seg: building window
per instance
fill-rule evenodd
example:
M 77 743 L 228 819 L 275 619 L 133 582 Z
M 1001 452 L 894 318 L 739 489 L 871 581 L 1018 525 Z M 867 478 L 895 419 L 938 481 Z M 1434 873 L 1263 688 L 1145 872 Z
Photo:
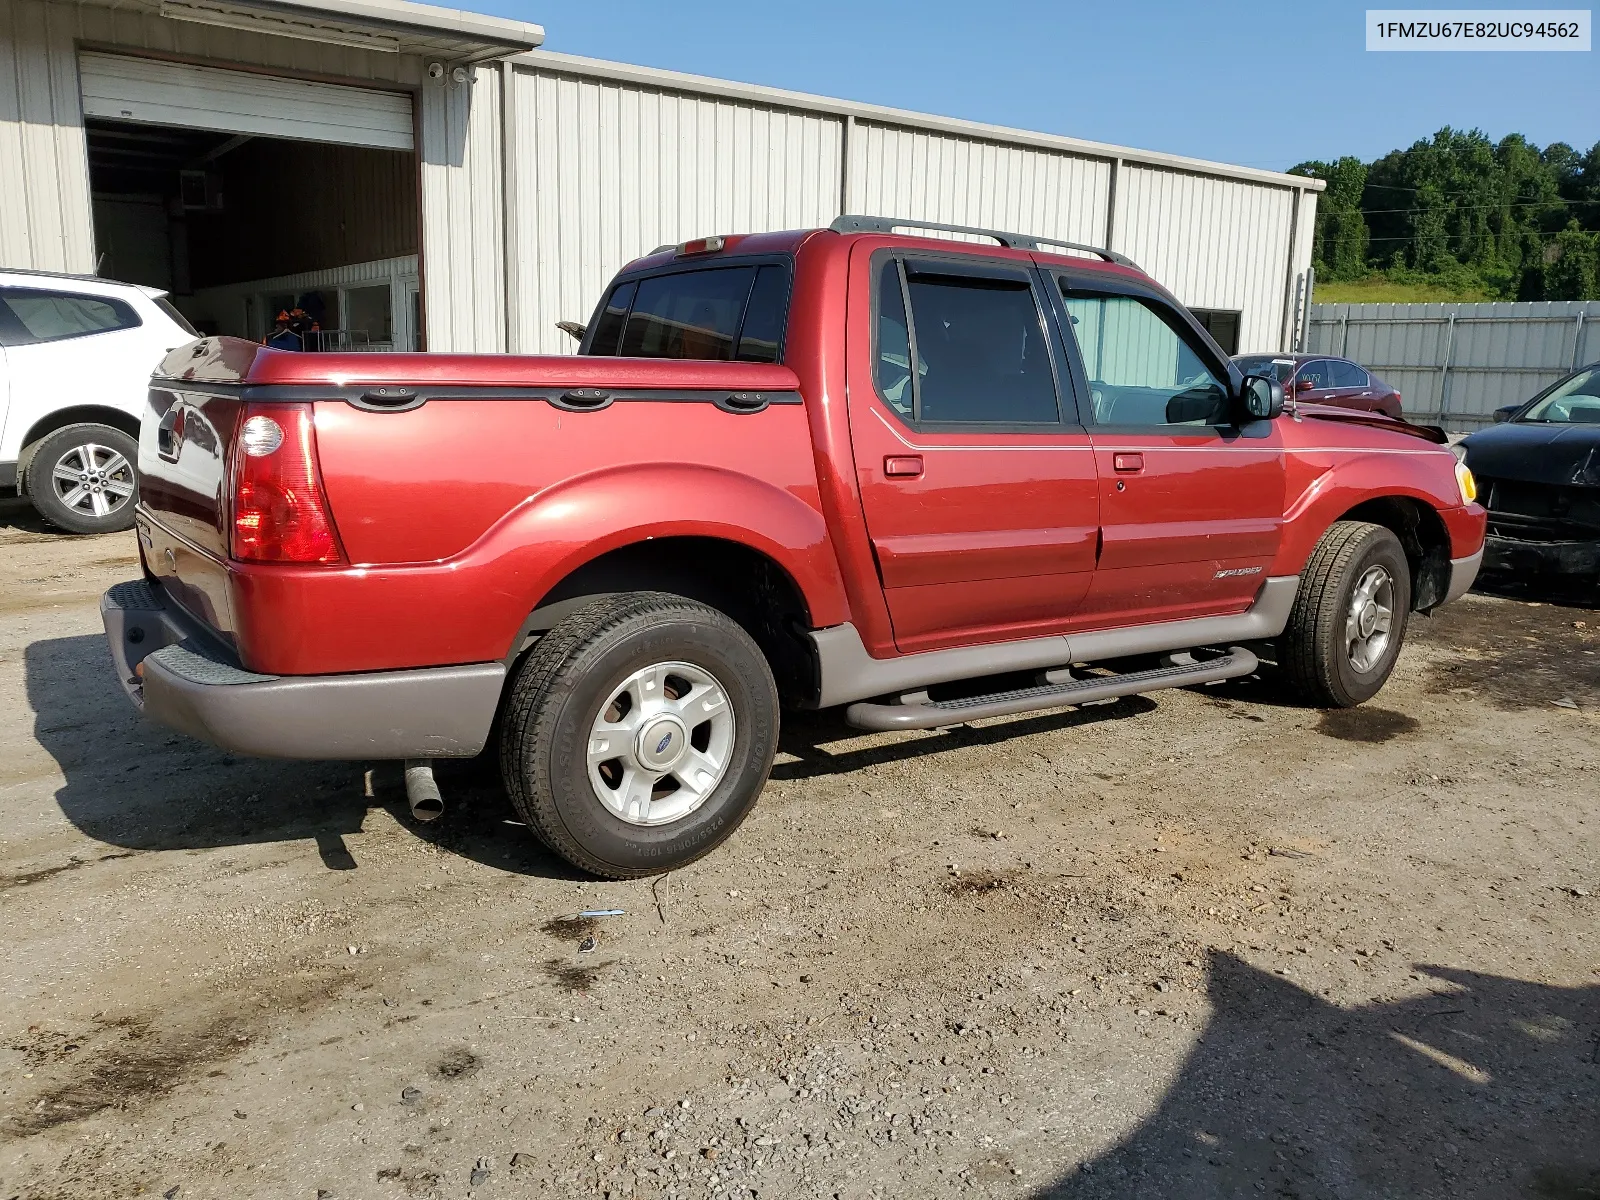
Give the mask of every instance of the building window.
M 1192 313 L 1199 323 L 1211 336 L 1225 354 L 1231 357 L 1239 352 L 1239 336 L 1242 312 L 1231 310 L 1191 309 Z

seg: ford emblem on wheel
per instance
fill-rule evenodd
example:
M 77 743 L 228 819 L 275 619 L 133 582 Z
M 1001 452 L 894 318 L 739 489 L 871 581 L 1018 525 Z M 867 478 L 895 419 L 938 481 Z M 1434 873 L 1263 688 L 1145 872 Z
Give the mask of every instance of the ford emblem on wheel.
M 670 732 L 661 738 L 657 745 L 656 752 L 658 754 L 664 753 L 671 742 L 672 736 Z

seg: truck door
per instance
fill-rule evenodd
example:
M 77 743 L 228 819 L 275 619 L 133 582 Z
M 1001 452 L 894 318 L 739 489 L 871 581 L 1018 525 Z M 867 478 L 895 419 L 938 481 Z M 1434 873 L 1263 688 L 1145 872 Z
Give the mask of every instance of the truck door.
M 1252 602 L 1280 543 L 1286 481 L 1281 435 L 1273 422 L 1233 423 L 1230 374 L 1189 316 L 1156 289 L 1095 274 L 1057 273 L 1060 302 L 1056 311 L 1072 334 L 1073 368 L 1089 398 L 1086 418 L 1100 477 L 1101 557 L 1082 613 L 1093 625 L 1131 624 L 1240 612 Z
M 1099 520 L 1093 451 L 1076 411 L 1063 353 L 1044 311 L 1046 281 L 1029 260 L 891 249 L 863 241 L 852 254 L 848 359 L 850 431 L 864 512 L 898 649 L 910 651 L 1053 632 L 1063 628 L 1089 593 Z

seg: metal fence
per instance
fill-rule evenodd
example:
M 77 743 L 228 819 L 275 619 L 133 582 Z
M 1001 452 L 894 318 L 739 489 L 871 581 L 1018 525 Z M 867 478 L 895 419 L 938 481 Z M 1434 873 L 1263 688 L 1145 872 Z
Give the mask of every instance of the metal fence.
M 1356 360 L 1400 391 L 1406 416 L 1463 432 L 1491 422 L 1494 409 L 1526 399 L 1580 365 L 1600 359 L 1600 301 L 1443 304 L 1312 304 L 1302 347 L 1306 353 L 1327 353 Z

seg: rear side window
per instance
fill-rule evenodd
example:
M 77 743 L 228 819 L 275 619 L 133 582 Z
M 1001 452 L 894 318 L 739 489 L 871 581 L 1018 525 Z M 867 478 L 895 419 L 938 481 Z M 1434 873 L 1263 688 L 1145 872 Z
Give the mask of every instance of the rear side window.
M 591 355 L 778 363 L 782 358 L 790 274 L 781 264 L 705 268 L 653 276 L 617 285 L 600 311 L 588 351 Z
M 4 306 L 10 319 L 0 323 L 0 331 L 6 331 L 8 344 L 25 344 L 66 339 L 139 326 L 142 322 L 129 304 L 117 299 L 38 289 L 0 288 L 0 305 Z
M 1055 382 L 1041 314 L 1028 276 L 951 267 L 947 275 L 937 263 L 919 263 L 912 268 L 891 259 L 882 266 L 879 281 L 876 375 L 879 392 L 894 410 L 919 422 L 974 424 L 1056 424 L 1059 419 Z M 910 322 L 906 320 L 906 300 L 910 307 Z
M 629 282 L 616 288 L 600 312 L 595 331 L 588 354 L 608 356 L 616 355 L 620 346 L 624 327 L 637 289 L 637 283 Z
M 1335 388 L 1361 388 L 1368 386 L 1368 376 L 1364 370 L 1352 363 L 1342 360 L 1330 360 L 1332 381 L 1331 386 Z

